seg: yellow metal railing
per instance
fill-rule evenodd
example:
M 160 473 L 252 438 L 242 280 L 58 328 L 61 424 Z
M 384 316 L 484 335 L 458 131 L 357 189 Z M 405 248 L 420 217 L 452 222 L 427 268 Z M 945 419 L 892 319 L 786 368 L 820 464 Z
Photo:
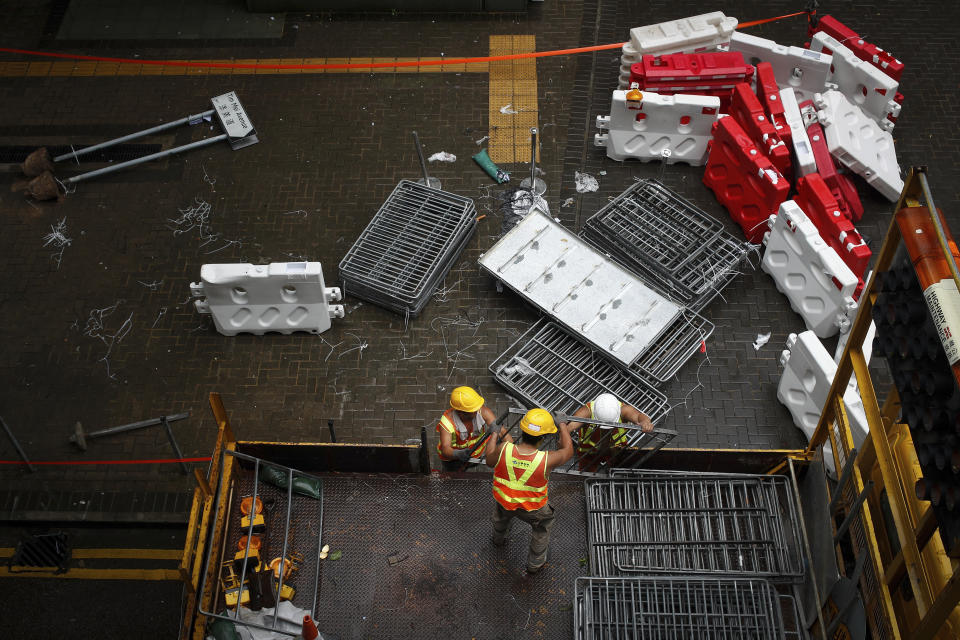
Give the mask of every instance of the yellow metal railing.
M 854 552 L 867 551 L 869 561 L 860 580 L 860 588 L 874 637 L 933 639 L 960 638 L 960 563 L 945 558 L 928 503 L 917 500 L 913 487 L 919 468 L 913 465 L 916 455 L 907 429 L 894 421 L 900 408 L 895 389 L 886 397 L 882 409 L 863 352 L 863 343 L 870 325 L 875 301 L 877 274 L 889 269 L 902 238 L 894 214 L 874 268 L 874 272 L 860 300 L 860 305 L 819 421 L 808 448 L 808 455 L 829 441 L 838 471 L 842 469 L 853 449 L 853 442 L 842 399 L 851 375 L 855 374 L 870 431 L 857 456 L 847 487 L 837 487 L 846 496 L 847 511 L 855 509 L 853 498 L 861 493 L 869 480 L 874 480 L 874 490 L 851 526 Z M 910 171 L 895 211 L 924 202 L 934 219 L 938 215 L 926 181 L 925 170 L 915 168 Z M 909 581 L 910 597 L 905 599 L 900 593 L 904 577 Z M 884 520 L 884 499 L 889 505 L 892 528 Z M 945 242 L 940 242 L 950 265 L 953 259 Z M 955 268 L 952 273 L 960 288 L 960 279 Z

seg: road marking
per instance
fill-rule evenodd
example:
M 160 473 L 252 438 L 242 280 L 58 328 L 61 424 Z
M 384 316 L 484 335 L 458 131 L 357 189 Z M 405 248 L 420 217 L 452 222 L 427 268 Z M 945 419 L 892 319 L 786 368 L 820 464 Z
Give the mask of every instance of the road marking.
M 489 61 L 489 129 L 488 154 L 495 163 L 528 163 L 530 159 L 530 128 L 537 126 L 538 114 L 536 58 L 528 58 L 503 61 Z M 534 52 L 536 45 L 535 35 L 491 35 L 489 47 L 491 56 Z M 514 113 L 504 113 L 500 110 L 508 105 Z

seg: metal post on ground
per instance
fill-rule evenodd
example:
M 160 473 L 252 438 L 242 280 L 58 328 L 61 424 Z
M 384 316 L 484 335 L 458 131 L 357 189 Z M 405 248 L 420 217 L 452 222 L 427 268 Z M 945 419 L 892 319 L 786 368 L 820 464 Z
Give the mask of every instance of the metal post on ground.
M 423 175 L 423 178 L 417 181 L 419 183 L 431 188 L 440 190 L 441 186 L 440 179 L 429 176 L 426 162 L 424 157 L 422 147 L 417 132 L 413 130 L 412 134 L 414 139 L 417 152 Z
M 83 429 L 82 423 L 77 422 L 74 429 L 74 434 L 70 436 L 69 441 L 85 452 L 87 448 L 87 440 L 116 434 L 171 422 L 184 419 L 190 417 L 190 412 L 182 413 L 145 420 L 87 433 Z
M 58 162 L 70 158 L 77 159 L 78 156 L 119 144 L 135 139 L 187 124 L 197 124 L 203 121 L 204 118 L 211 118 L 215 111 L 211 109 L 204 112 L 188 116 L 178 120 L 166 123 L 131 134 L 76 150 L 58 156 L 54 158 L 54 162 Z
M 18 441 L 13 434 L 11 430 L 1 415 L 0 418 L 0 424 L 2 426 L 8 437 L 13 444 L 18 454 L 27 467 L 30 472 L 35 472 L 35 469 L 21 447 Z
M 68 178 L 63 182 L 71 184 L 101 175 L 114 172 L 122 169 L 190 150 L 226 140 L 228 137 L 227 133 L 216 136 L 138 158 L 125 162 L 120 163 Z
M 188 476 L 189 472 L 187 467 L 183 460 L 183 455 L 174 436 L 167 417 L 165 416 L 160 416 L 161 423 L 165 430 L 167 436 L 173 449 L 183 474 Z
M 536 164 L 538 131 L 536 127 L 530 128 L 531 140 L 530 176 L 521 181 L 521 188 L 527 189 L 535 196 L 540 196 L 545 193 L 546 187 L 545 182 L 536 176 L 537 169 Z

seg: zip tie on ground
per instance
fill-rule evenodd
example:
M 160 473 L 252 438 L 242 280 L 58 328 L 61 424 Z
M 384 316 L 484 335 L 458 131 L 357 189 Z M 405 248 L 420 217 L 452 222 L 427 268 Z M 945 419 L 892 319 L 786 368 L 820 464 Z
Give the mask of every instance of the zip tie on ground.
M 155 66 L 203 68 L 256 69 L 343 69 L 362 68 L 366 69 L 383 68 L 412 67 L 464 64 L 559 56 L 622 48 L 626 42 L 555 50 L 550 51 L 478 57 L 372 63 L 310 64 L 275 64 L 198 62 L 167 60 L 147 60 L 38 51 L 5 47 L 0 47 L 0 53 L 11 53 L 37 57 L 92 61 Z M 811 15 L 811 11 L 801 11 L 771 18 L 739 23 L 737 29 L 746 28 L 801 15 Z

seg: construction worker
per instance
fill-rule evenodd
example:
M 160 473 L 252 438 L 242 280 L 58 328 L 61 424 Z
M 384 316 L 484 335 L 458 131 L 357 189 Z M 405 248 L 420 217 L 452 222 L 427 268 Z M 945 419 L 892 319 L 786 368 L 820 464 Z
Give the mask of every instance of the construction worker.
M 572 416 L 612 423 L 628 423 L 640 426 L 644 433 L 653 432 L 654 426 L 649 417 L 631 405 L 621 402 L 613 395 L 609 393 L 602 393 L 594 400 L 580 407 Z M 571 430 L 579 433 L 578 453 L 584 453 L 599 446 L 603 449 L 609 448 L 611 444 L 615 446 L 626 446 L 627 430 L 618 428 L 610 437 L 605 438 L 597 430 L 606 431 L 606 428 L 593 425 L 586 425 L 577 421 L 571 420 L 569 424 Z
M 559 449 L 548 452 L 539 450 L 543 437 L 559 431 L 550 412 L 537 407 L 527 412 L 520 422 L 521 432 L 519 445 L 508 435 L 504 435 L 504 442 L 497 444 L 501 434 L 495 433 L 488 439 L 485 451 L 486 464 L 494 469 L 493 486 L 494 506 L 492 543 L 497 546 L 503 545 L 511 519 L 517 517 L 531 525 L 532 531 L 527 560 L 527 571 L 532 574 L 539 572 L 545 564 L 551 528 L 555 519 L 555 510 L 548 502 L 548 475 L 552 469 L 569 461 L 574 452 L 568 426 L 561 425 Z
M 439 434 L 437 449 L 444 471 L 458 471 L 463 469 L 485 434 L 496 429 L 496 417 L 493 411 L 484 404 L 484 400 L 472 387 L 460 386 L 453 390 L 450 397 L 450 408 L 445 411 L 437 425 L 436 429 Z

